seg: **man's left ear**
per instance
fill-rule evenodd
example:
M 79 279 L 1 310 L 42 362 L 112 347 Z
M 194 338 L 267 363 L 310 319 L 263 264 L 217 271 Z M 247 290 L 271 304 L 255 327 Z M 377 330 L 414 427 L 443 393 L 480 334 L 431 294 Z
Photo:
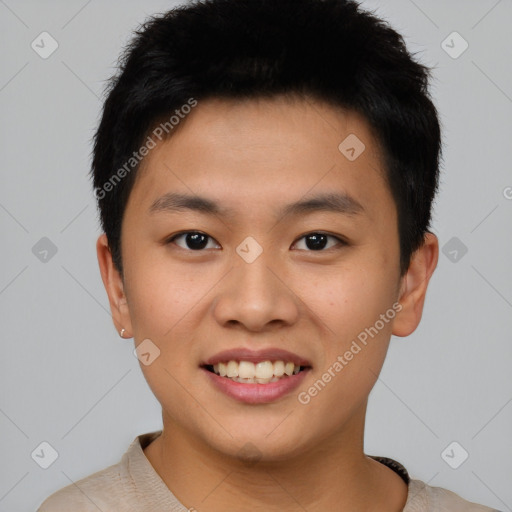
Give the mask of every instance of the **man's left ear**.
M 401 337 L 410 335 L 417 327 L 421 319 L 427 289 L 429 281 L 437 265 L 439 252 L 439 244 L 436 235 L 426 232 L 423 245 L 414 252 L 407 272 L 401 279 L 401 283 L 399 301 L 403 307 L 394 319 L 392 334 Z

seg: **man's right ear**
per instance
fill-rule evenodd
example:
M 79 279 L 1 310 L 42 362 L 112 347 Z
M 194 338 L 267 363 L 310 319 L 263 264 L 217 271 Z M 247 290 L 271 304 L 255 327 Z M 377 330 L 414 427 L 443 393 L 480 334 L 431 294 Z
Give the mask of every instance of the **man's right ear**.
M 96 244 L 97 254 L 102 280 L 108 296 L 113 321 L 118 333 L 122 333 L 122 337 L 129 338 L 133 336 L 131 320 L 122 278 L 114 264 L 106 233 L 99 236 Z

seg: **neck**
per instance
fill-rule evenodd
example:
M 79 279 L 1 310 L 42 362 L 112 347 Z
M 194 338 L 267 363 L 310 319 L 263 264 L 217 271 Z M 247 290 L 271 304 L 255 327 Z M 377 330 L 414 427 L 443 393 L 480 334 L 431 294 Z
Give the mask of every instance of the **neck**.
M 282 512 L 337 510 L 399 511 L 403 509 L 407 495 L 407 487 L 400 477 L 388 468 L 363 454 L 364 410 L 361 415 L 352 424 L 320 441 L 297 456 L 283 460 L 270 460 L 261 454 L 251 458 L 251 445 L 246 446 L 247 458 L 231 457 L 218 451 L 207 445 L 164 415 L 164 428 L 162 434 L 143 451 L 157 472 L 176 497 L 187 507 L 203 512 L 222 512 L 229 510 L 277 511 Z

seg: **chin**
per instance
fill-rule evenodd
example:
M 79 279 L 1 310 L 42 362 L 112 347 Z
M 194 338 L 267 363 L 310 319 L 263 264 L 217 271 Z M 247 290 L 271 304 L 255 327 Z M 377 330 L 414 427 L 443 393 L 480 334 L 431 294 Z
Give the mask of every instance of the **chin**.
M 279 435 L 271 429 L 266 428 L 254 429 L 256 428 L 242 430 L 243 434 L 211 439 L 204 439 L 210 446 L 210 447 L 228 457 L 231 457 L 245 464 L 253 465 L 264 462 L 276 462 L 292 459 L 300 455 L 305 449 L 298 436 L 293 435 L 288 428 Z

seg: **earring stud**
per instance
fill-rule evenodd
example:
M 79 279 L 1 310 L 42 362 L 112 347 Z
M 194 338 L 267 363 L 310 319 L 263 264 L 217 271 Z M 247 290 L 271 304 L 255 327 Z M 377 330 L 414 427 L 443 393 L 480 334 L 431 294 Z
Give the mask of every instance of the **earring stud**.
M 120 335 L 123 339 L 124 337 L 125 330 L 123 327 L 120 332 Z

